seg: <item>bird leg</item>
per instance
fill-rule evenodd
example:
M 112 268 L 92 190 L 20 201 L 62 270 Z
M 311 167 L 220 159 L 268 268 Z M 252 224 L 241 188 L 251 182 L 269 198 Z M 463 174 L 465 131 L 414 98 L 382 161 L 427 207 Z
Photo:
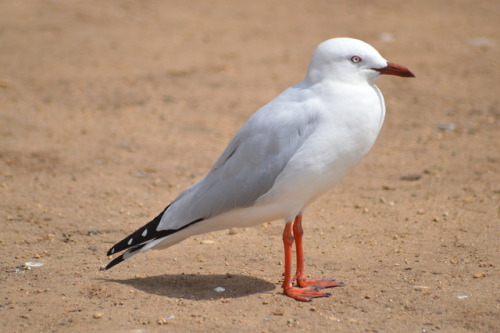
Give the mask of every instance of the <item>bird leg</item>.
M 330 296 L 332 294 L 320 292 L 314 286 L 296 287 L 292 286 L 292 248 L 294 241 L 294 237 L 292 233 L 292 221 L 287 221 L 285 227 L 283 234 L 283 238 L 285 257 L 285 266 L 284 281 L 282 285 L 284 292 L 287 296 L 291 297 L 299 301 L 311 301 L 313 298 Z
M 304 269 L 304 257 L 302 237 L 303 236 L 302 219 L 302 215 L 300 214 L 295 217 L 293 228 L 293 232 L 296 244 L 297 269 L 294 278 L 299 286 L 303 288 L 310 287 L 316 290 L 341 286 L 344 284 L 342 283 L 336 283 L 335 278 L 315 279 L 306 279 Z

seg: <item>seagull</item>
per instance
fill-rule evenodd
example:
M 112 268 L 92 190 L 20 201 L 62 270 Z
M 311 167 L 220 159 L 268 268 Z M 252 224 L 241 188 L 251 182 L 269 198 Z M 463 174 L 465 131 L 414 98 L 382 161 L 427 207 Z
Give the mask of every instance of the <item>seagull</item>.
M 108 256 L 124 251 L 104 268 L 108 269 L 133 256 L 151 249 L 162 249 L 167 248 L 191 236 L 229 228 L 254 226 L 267 222 L 281 219 L 286 222 L 282 236 L 284 247 L 284 280 L 282 286 L 284 294 L 298 301 L 310 301 L 314 298 L 332 295 L 320 290 L 344 285 L 333 278 L 307 279 L 304 268 L 302 215 L 306 207 L 344 177 L 369 151 L 377 138 L 385 117 L 385 105 L 383 95 L 373 82 L 382 74 L 404 77 L 416 77 L 408 68 L 385 60 L 375 48 L 360 40 L 349 38 L 334 38 L 322 42 L 313 53 L 304 80 L 290 87 L 252 115 L 236 134 L 206 176 L 180 193 L 158 216 L 113 246 L 108 252 Z M 296 249 L 296 273 L 292 275 L 292 249 L 294 241 Z

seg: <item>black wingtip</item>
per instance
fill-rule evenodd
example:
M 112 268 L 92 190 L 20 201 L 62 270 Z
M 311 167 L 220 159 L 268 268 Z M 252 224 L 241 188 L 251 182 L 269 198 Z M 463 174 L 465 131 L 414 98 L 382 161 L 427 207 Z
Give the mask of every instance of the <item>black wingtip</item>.
M 123 254 L 114 259 L 109 263 L 106 265 L 105 270 L 107 270 L 120 263 L 124 261 Z
M 111 261 L 104 269 L 107 270 L 127 259 L 136 254 L 136 252 L 140 250 L 150 242 L 159 239 L 166 237 L 174 233 L 184 229 L 192 225 L 204 220 L 203 218 L 197 219 L 187 224 L 180 228 L 171 230 L 162 230 L 158 231 L 157 229 L 163 215 L 169 206 L 167 206 L 159 215 L 150 222 L 125 238 L 113 246 L 107 253 L 108 256 L 115 254 L 124 250 L 126 251 Z
M 157 228 L 165 212 L 169 207 L 168 205 L 160 214 L 151 221 L 145 225 L 123 239 L 108 250 L 107 255 L 109 256 L 150 240 L 156 238 Z
M 116 253 L 117 251 L 115 249 L 118 244 L 118 243 L 116 244 L 111 248 L 108 250 L 106 255 L 109 256 L 110 256 Z M 128 237 L 130 237 L 129 235 Z M 118 252 L 120 252 L 119 250 Z

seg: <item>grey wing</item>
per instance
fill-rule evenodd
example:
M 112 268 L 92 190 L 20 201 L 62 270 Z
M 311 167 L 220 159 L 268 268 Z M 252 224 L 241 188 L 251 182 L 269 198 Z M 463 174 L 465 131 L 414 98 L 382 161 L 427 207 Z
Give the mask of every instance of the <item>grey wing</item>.
M 174 200 L 162 219 L 159 229 L 178 229 L 195 220 L 206 219 L 236 208 L 242 208 L 252 206 L 258 198 L 270 190 L 278 176 L 294 154 L 314 130 L 316 125 L 314 121 L 307 118 L 307 113 L 302 113 L 292 118 L 283 111 L 277 111 L 269 105 L 255 113 L 235 136 L 228 146 L 218 159 L 209 173 L 203 178 L 180 194 L 178 198 Z M 279 110 L 284 107 L 278 105 Z

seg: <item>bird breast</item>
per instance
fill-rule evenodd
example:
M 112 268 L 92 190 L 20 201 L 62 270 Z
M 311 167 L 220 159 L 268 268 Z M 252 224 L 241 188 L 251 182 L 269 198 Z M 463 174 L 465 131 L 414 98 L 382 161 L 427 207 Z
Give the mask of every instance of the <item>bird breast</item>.
M 373 85 L 344 87 L 341 94 L 336 94 L 334 90 L 322 95 L 318 94 L 317 106 L 315 115 L 317 124 L 316 129 L 292 157 L 270 190 L 258 200 L 261 202 L 279 200 L 295 211 L 298 207 L 303 208 L 328 190 L 343 177 L 363 158 L 373 145 L 377 137 L 384 119 L 385 110 L 383 98 L 377 87 Z

